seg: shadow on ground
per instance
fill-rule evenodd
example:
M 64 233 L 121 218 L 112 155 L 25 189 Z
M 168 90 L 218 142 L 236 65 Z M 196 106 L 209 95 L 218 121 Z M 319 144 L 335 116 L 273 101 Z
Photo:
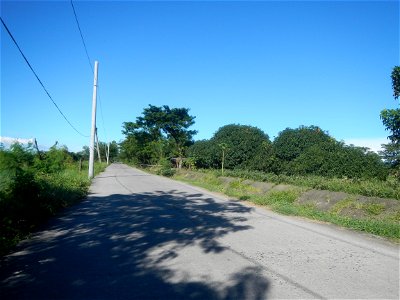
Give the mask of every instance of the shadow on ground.
M 248 226 L 243 225 L 243 214 L 252 209 L 233 202 L 218 203 L 202 194 L 188 194 L 175 191 L 163 192 L 123 195 L 117 194 L 106 197 L 91 196 L 88 200 L 74 207 L 58 218 L 51 221 L 47 230 L 39 232 L 30 239 L 20 244 L 17 251 L 1 260 L 0 279 L 0 299 L 7 299 L 265 299 L 269 284 L 267 280 L 259 275 L 261 270 L 249 267 L 233 274 L 223 288 L 215 282 L 204 280 L 185 280 L 173 281 L 174 271 L 164 265 L 178 256 L 180 250 L 189 246 L 200 247 L 202 253 L 222 253 L 228 250 L 218 243 L 218 238 L 232 232 L 248 230 Z M 154 257 L 158 249 L 163 249 L 158 256 Z

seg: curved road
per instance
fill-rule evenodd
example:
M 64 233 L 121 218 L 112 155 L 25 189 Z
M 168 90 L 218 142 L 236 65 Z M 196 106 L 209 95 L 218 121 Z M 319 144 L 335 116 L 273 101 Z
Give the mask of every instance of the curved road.
M 80 204 L 69 209 L 62 215 L 50 221 L 45 228 L 20 244 L 14 253 L 2 259 L 0 271 L 0 299 L 247 299 L 296 298 L 399 299 L 399 247 L 377 238 L 328 225 L 276 214 L 265 209 L 252 207 L 194 187 L 165 178 L 150 175 L 121 164 L 113 164 L 93 181 L 89 197 Z

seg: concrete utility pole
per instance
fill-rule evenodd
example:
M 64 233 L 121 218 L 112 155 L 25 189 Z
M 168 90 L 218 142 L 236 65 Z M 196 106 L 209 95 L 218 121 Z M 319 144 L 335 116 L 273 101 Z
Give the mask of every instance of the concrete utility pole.
M 89 168 L 88 175 L 89 179 L 93 178 L 94 176 L 94 146 L 95 142 L 96 126 L 96 115 L 97 95 L 97 91 L 98 69 L 98 61 L 95 61 L 94 70 L 94 85 L 93 89 L 92 108 L 92 123 L 91 130 L 90 143 L 89 150 L 90 148 L 89 163 Z
M 110 147 L 110 143 L 108 143 L 107 148 L 107 166 L 109 163 L 109 157 Z
M 101 158 L 99 144 L 98 140 L 97 127 L 96 130 L 96 140 L 97 150 L 99 162 L 101 163 Z

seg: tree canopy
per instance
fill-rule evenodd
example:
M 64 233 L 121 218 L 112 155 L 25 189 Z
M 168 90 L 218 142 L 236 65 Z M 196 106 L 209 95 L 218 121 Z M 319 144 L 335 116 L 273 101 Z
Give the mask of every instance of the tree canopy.
M 210 140 L 197 141 L 188 149 L 189 156 L 194 158 L 197 168 L 221 168 L 222 150 L 221 145 L 224 145 L 225 167 L 229 169 L 248 169 L 278 174 L 297 175 L 316 175 L 328 177 L 366 178 L 379 178 L 384 179 L 387 175 L 387 169 L 378 155 L 365 148 L 349 146 L 337 141 L 326 132 L 317 126 L 301 126 L 295 129 L 287 128 L 279 133 L 278 137 L 271 143 L 266 133 L 256 127 L 234 124 L 230 124 L 220 128 Z
M 121 150 L 123 158 L 141 163 L 148 164 L 155 163 L 167 156 L 174 156 L 183 157 L 185 153 L 186 148 L 194 142 L 192 140 L 197 131 L 188 129 L 194 124 L 194 116 L 189 115 L 189 109 L 185 108 L 171 108 L 167 105 L 159 107 L 151 105 L 145 108 L 141 116 L 137 117 L 135 122 L 124 122 L 122 133 L 126 136 L 125 140 L 121 143 Z
M 246 125 L 230 124 L 219 128 L 210 141 L 220 148 L 222 148 L 218 145 L 225 145 L 225 168 L 247 168 L 251 163 L 252 159 L 258 155 L 264 145 L 270 145 L 271 143 L 267 134 L 260 129 L 256 127 Z M 219 151 L 221 154 L 221 149 Z
M 303 152 L 312 146 L 317 145 L 321 143 L 328 142 L 332 139 L 328 134 L 316 126 L 301 126 L 295 129 L 287 128 L 279 133 L 275 140 L 273 144 L 274 148 L 277 158 L 287 162 L 293 160 L 299 156 Z
M 391 134 L 387 137 L 390 139 L 391 143 L 383 145 L 384 150 L 381 152 L 382 157 L 389 163 L 400 178 L 400 169 L 399 171 L 400 163 L 400 108 L 395 109 L 386 109 L 382 110 L 380 116 L 383 123 L 385 127 Z M 398 100 L 400 93 L 400 66 L 395 66 L 392 71 L 391 76 L 393 92 L 394 99 Z

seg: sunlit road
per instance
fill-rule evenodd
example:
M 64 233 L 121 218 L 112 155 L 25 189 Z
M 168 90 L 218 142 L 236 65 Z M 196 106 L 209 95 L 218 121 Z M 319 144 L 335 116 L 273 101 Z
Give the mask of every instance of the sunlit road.
M 94 180 L 88 199 L 51 221 L 46 228 L 20 244 L 16 251 L 2 260 L 0 272 L 0 299 L 197 299 L 346 298 L 356 299 L 371 298 L 399 299 L 399 246 L 376 238 L 327 225 L 279 215 L 264 209 L 247 206 L 190 186 L 161 177 L 149 175 L 121 164 L 114 164 Z

